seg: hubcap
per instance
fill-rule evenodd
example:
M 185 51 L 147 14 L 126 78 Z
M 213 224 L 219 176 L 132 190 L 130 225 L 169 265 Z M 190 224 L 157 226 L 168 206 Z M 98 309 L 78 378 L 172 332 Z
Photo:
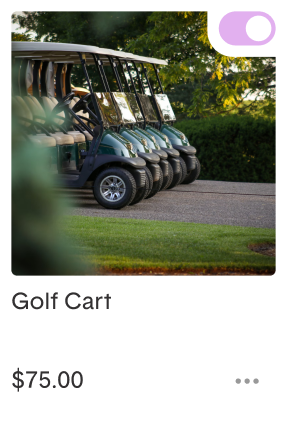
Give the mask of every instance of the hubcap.
M 124 197 L 126 191 L 126 187 L 124 182 L 120 177 L 113 175 L 109 175 L 111 176 L 106 177 L 101 181 L 100 188 L 100 192 L 104 199 L 110 202 L 114 202 L 118 201 Z

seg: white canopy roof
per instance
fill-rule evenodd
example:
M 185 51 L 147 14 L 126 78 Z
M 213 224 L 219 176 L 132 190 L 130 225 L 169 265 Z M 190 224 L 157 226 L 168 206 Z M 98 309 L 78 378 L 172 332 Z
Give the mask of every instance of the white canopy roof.
M 99 55 L 104 64 L 108 64 L 108 60 L 106 56 L 118 57 L 122 59 L 131 60 L 138 62 L 145 62 L 163 65 L 168 63 L 164 60 L 144 57 L 125 52 L 102 48 L 96 46 L 92 46 L 64 43 L 42 42 L 20 42 L 14 41 L 12 44 L 12 55 L 16 58 L 24 58 L 32 60 L 50 61 L 64 63 L 71 63 L 80 64 L 80 59 L 78 53 L 85 54 L 87 64 L 91 64 L 94 63 L 92 56 L 88 53 L 96 54 Z
M 121 58 L 122 54 L 126 60 L 132 60 L 136 62 L 145 62 L 155 64 L 163 65 L 167 65 L 168 64 L 167 61 L 160 59 L 135 55 L 131 53 L 126 53 L 122 51 L 120 51 L 121 56 L 118 56 Z

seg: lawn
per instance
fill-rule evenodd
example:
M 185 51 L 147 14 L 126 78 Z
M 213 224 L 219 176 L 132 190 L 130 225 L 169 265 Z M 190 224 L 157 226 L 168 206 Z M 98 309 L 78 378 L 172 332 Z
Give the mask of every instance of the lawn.
M 64 234 L 68 237 L 70 243 L 75 246 L 74 252 L 80 260 L 88 262 L 95 270 L 100 268 L 113 269 L 137 268 L 135 269 L 153 268 L 180 269 L 187 268 L 230 268 L 273 271 L 275 267 L 275 258 L 262 255 L 249 250 L 247 246 L 251 244 L 270 242 L 275 244 L 275 229 L 267 229 L 219 225 L 197 224 L 192 223 L 140 220 L 117 218 L 103 218 L 79 216 L 70 216 L 63 219 Z

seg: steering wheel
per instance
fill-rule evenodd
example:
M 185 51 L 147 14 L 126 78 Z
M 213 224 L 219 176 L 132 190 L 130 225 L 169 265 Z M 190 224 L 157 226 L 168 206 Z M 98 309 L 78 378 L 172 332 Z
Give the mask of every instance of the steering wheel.
M 89 109 L 89 107 L 92 103 L 92 101 L 88 102 L 89 101 L 91 97 L 91 93 L 88 93 L 85 95 L 73 106 L 72 111 L 76 113 L 82 110 L 85 112 L 89 113 L 89 118 L 93 120 L 94 120 L 93 124 L 99 124 L 99 122 L 98 118 L 94 113 L 93 111 Z
M 82 110 L 86 110 L 86 104 L 87 104 L 90 97 L 91 97 L 91 93 L 88 93 L 82 97 L 81 98 L 80 100 L 76 102 L 77 103 L 73 106 L 72 110 L 77 113 L 78 112 Z
M 71 100 L 74 98 L 75 94 L 74 92 L 70 92 L 70 93 L 65 96 L 65 97 L 61 99 L 53 109 L 52 113 L 54 114 L 58 114 L 58 113 L 62 112 L 63 108 L 71 103 Z

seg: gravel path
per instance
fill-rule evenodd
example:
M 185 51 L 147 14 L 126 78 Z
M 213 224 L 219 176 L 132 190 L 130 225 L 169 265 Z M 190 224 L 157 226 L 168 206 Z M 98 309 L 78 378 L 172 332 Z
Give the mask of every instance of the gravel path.
M 190 185 L 181 185 L 171 190 L 161 192 L 151 199 L 145 200 L 136 205 L 119 210 L 107 210 L 98 205 L 91 190 L 61 190 L 60 194 L 66 197 L 71 205 L 69 213 L 73 215 L 82 215 L 94 217 L 118 217 L 151 220 L 175 221 L 227 225 L 268 228 L 275 228 L 275 184 L 255 183 L 242 183 L 198 180 Z

